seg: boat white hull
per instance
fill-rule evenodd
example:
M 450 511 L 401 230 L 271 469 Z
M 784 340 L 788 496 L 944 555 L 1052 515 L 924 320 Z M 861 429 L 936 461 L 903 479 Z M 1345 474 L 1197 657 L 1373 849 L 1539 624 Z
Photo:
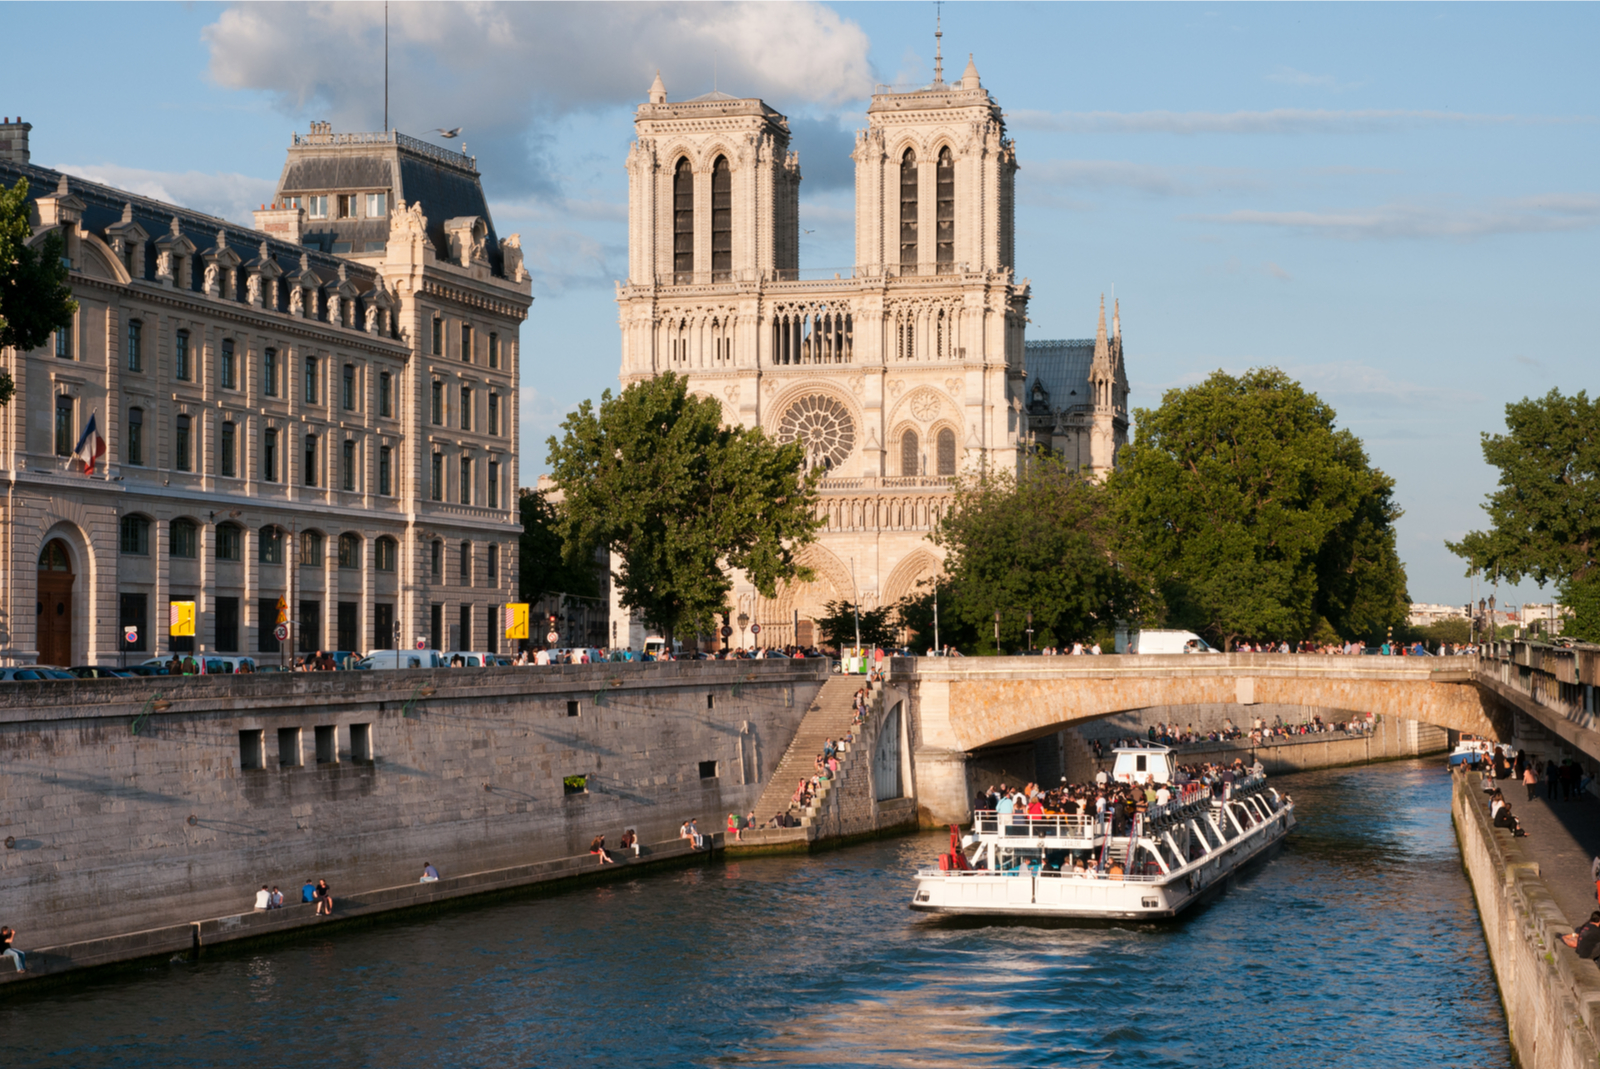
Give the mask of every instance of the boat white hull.
M 1090 920 L 1150 920 L 1174 917 L 1282 840 L 1295 825 L 1292 806 L 1226 844 L 1224 848 L 1166 875 L 1117 879 L 1055 874 L 1021 875 L 980 871 L 919 873 L 911 909 L 933 914 L 1049 917 Z

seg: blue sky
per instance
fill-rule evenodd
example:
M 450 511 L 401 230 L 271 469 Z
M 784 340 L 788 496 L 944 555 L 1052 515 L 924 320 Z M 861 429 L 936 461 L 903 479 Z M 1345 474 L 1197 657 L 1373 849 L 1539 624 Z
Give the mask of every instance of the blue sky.
M 1018 269 L 1035 283 L 1030 339 L 1089 336 L 1099 293 L 1121 298 L 1134 406 L 1216 370 L 1277 364 L 1325 397 L 1398 485 L 1400 546 L 1414 600 L 1463 602 L 1470 587 L 1442 543 L 1483 522 L 1479 504 L 1496 477 L 1481 461 L 1478 433 L 1501 430 L 1505 402 L 1551 389 L 1600 391 L 1600 303 L 1594 299 L 1600 214 L 1600 97 L 1592 54 L 1600 24 L 1596 5 L 945 4 L 946 69 L 958 74 L 969 52 L 1006 112 L 1019 155 Z M 932 4 L 391 5 L 391 120 L 406 133 L 459 125 L 482 170 L 500 232 L 521 231 L 538 298 L 523 332 L 524 482 L 545 469 L 543 440 L 572 406 L 615 383 L 619 349 L 612 284 L 625 271 L 625 158 L 633 114 L 658 66 L 674 100 L 718 88 L 763 97 L 792 118 L 802 168 L 802 267 L 848 267 L 852 258 L 849 147 L 873 83 L 922 83 L 932 71 Z M 324 117 L 343 130 L 382 127 L 382 5 L 6 5 L 0 8 L 0 31 L 10 41 L 71 41 L 70 50 L 0 70 L 0 111 L 32 121 L 34 160 L 248 222 L 248 209 L 271 195 L 291 132 Z

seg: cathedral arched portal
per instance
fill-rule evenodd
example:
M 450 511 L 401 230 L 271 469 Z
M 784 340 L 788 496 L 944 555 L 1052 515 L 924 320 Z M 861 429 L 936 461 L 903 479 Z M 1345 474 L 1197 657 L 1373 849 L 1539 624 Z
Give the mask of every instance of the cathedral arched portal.
M 823 642 L 814 623 L 827 614 L 827 605 L 831 602 L 852 602 L 854 585 L 851 581 L 849 566 L 829 550 L 814 543 L 803 548 L 797 556 L 797 563 L 811 569 L 814 577 L 809 581 L 786 582 L 779 586 L 777 598 L 764 604 L 762 615 L 774 617 L 771 624 L 764 624 L 764 644 L 774 646 L 794 643 L 804 646 L 819 645 Z

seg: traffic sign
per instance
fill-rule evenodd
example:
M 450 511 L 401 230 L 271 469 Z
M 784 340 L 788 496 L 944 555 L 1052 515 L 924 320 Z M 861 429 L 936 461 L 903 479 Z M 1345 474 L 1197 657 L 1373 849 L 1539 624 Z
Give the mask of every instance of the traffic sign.
M 124 628 L 124 639 L 127 644 L 132 645 L 138 641 L 138 630 L 137 626 L 130 625 Z
M 560 637 L 558 631 L 552 630 L 546 634 L 546 641 L 552 644 L 558 641 Z
M 733 632 L 733 628 L 725 624 L 721 629 L 720 633 L 723 638 L 727 638 L 731 636 Z
M 289 636 L 289 629 L 287 624 L 278 624 L 274 632 L 278 641 L 286 641 Z

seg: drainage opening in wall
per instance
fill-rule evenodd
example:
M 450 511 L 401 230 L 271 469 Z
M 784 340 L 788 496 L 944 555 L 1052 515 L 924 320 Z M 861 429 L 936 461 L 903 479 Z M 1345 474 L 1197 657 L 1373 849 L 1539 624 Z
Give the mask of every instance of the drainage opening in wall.
M 707 779 L 716 778 L 718 774 L 717 761 L 713 760 L 699 762 L 699 775 L 701 779 Z
M 567 716 L 572 717 L 576 717 L 580 715 L 580 703 L 576 700 L 570 700 L 566 702 L 567 708 Z

